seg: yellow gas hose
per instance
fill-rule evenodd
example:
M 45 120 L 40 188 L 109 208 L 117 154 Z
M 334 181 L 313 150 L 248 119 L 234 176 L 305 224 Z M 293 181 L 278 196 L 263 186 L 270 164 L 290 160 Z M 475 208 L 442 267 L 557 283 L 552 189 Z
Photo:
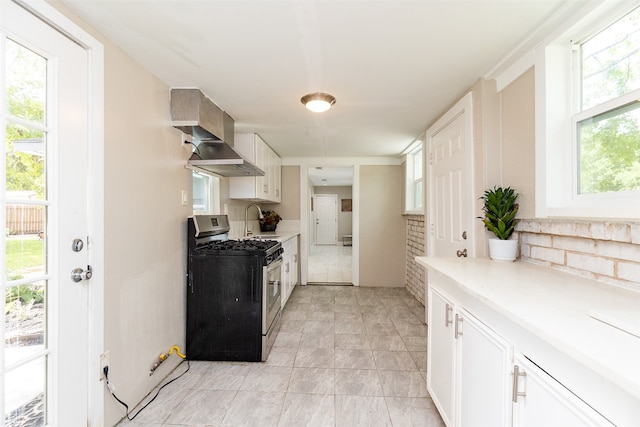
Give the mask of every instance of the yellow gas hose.
M 171 355 L 174 351 L 175 350 L 177 355 L 183 359 L 187 358 L 186 357 L 186 355 L 185 355 L 180 352 L 180 348 L 177 346 L 172 346 L 170 349 L 169 355 Z

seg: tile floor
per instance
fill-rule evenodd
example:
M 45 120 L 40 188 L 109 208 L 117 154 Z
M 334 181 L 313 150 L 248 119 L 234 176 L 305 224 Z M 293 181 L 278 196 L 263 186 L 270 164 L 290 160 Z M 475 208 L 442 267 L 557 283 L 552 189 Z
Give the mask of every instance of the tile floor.
M 121 422 L 120 426 L 289 426 L 293 427 L 308 426 L 440 426 L 444 425 L 426 389 L 426 326 L 423 322 L 425 308 L 403 288 L 369 288 L 346 286 L 297 286 L 284 310 L 282 327 L 266 363 L 212 362 L 191 361 L 191 369 L 185 376 L 164 389 L 153 403 L 132 421 Z M 176 374 L 184 369 L 182 365 L 176 369 Z
M 340 242 L 338 245 L 317 245 L 310 249 L 308 260 L 308 283 L 352 283 L 352 246 L 344 246 Z

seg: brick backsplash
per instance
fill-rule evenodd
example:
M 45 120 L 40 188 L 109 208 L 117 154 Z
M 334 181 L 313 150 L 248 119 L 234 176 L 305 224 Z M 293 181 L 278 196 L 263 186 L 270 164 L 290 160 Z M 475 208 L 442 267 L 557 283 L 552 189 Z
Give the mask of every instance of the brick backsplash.
M 521 219 L 516 229 L 520 238 L 521 260 L 546 266 L 600 281 L 607 284 L 640 291 L 640 223 L 575 220 L 543 219 Z
M 406 240 L 407 244 L 406 249 L 406 282 L 407 280 L 406 288 L 415 298 L 423 304 L 425 304 L 425 269 L 415 261 L 415 257 L 425 255 L 425 224 L 423 215 L 405 215 L 406 225 Z

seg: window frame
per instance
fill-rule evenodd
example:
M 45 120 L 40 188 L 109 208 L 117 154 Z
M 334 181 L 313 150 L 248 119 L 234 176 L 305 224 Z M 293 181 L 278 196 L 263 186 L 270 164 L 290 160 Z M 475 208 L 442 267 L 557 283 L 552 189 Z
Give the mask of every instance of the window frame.
M 575 16 L 571 24 L 560 30 L 535 53 L 536 145 L 536 217 L 608 218 L 623 219 L 640 217 L 640 191 L 632 191 L 586 194 L 578 194 L 578 176 L 579 170 L 577 124 L 587 116 L 632 99 L 639 94 L 638 90 L 577 113 L 580 100 L 581 83 L 576 65 L 576 58 L 581 58 L 575 47 L 618 20 L 638 6 L 638 2 L 626 2 L 622 5 L 605 2 L 592 10 L 583 10 L 581 16 Z
M 421 215 L 424 214 L 425 196 L 425 176 L 426 172 L 425 167 L 425 136 L 422 135 L 412 143 L 404 152 L 405 168 L 405 186 L 404 209 L 405 214 Z M 417 179 L 415 175 L 416 170 L 415 166 L 417 156 L 419 156 L 421 163 L 421 176 Z M 416 192 L 416 188 L 420 182 L 422 189 L 419 198 Z M 420 202 L 420 206 L 417 206 L 417 202 Z
M 192 175 L 191 179 L 192 187 L 192 206 L 193 214 L 219 214 L 220 212 L 219 205 L 220 207 L 220 181 L 219 177 L 206 173 L 194 170 L 192 170 Z M 204 192 L 207 201 L 203 204 L 204 209 L 196 209 L 195 204 L 194 206 L 195 194 L 194 181 L 197 177 L 206 180 L 206 188 Z

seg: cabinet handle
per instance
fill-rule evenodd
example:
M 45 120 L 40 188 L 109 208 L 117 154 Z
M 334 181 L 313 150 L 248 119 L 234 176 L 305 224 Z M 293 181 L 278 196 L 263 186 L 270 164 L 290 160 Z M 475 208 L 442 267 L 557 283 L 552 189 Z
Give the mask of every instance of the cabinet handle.
M 297 262 L 298 260 L 298 255 L 296 254 L 295 253 L 293 258 L 294 262 Z
M 456 313 L 455 318 L 455 330 L 454 335 L 455 339 L 458 339 L 463 334 L 461 326 L 462 321 L 463 323 L 463 317 Z
M 450 313 L 452 313 L 453 309 L 453 307 L 447 303 L 446 302 L 445 319 L 445 327 L 448 327 L 452 322 L 451 318 L 450 317 Z
M 523 397 L 526 396 L 526 392 L 519 392 L 518 389 L 519 377 L 526 377 L 526 372 L 522 371 L 521 373 L 519 366 L 518 365 L 514 365 L 512 395 L 512 401 L 517 404 L 518 397 L 521 396 Z

